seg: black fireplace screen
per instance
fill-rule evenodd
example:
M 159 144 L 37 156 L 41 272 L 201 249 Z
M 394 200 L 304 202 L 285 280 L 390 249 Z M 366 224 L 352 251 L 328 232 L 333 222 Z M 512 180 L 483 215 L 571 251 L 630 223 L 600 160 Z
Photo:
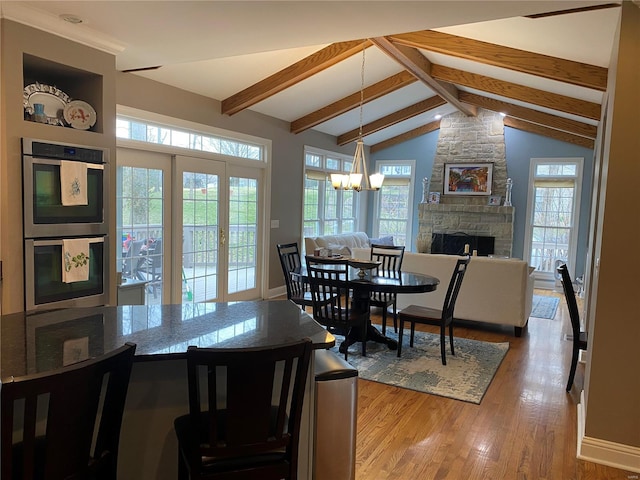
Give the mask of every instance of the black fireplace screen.
M 470 235 L 460 232 L 451 234 L 441 233 L 432 233 L 431 253 L 436 253 L 456 255 L 464 255 L 465 245 L 469 244 L 469 254 L 476 250 L 478 255 L 485 256 L 493 254 L 494 250 L 495 237 L 487 236 Z

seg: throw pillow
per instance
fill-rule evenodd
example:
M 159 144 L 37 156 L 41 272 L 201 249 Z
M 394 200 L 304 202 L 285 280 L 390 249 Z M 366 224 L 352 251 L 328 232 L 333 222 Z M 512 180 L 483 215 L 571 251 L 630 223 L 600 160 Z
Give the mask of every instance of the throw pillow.
M 382 236 L 384 237 L 374 238 L 370 239 L 370 244 L 392 246 L 394 246 L 394 243 L 393 236 Z

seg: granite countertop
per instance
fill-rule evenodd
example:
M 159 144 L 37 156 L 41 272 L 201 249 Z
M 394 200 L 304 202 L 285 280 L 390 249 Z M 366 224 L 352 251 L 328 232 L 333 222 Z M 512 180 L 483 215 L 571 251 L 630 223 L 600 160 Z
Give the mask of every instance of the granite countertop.
M 2 316 L 0 328 L 0 378 L 36 373 L 58 368 L 71 362 L 103 354 L 128 342 L 137 344 L 135 362 L 184 358 L 188 346 L 231 348 L 248 348 L 283 344 L 306 337 L 311 338 L 316 350 L 334 346 L 335 338 L 291 301 L 273 301 L 252 301 L 229 303 L 210 303 L 73 308 L 33 314 L 18 313 Z

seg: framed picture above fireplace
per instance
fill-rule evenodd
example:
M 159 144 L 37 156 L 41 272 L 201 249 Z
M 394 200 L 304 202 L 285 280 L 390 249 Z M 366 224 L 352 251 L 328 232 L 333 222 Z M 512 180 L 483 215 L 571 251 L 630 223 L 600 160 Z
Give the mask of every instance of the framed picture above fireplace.
M 492 181 L 493 163 L 451 163 L 445 164 L 444 179 L 444 195 L 481 196 L 487 196 L 491 195 Z

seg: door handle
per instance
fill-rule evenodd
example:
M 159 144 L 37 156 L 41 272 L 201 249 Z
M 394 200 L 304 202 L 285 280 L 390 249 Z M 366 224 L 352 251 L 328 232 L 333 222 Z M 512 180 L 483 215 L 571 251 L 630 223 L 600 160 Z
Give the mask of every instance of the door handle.
M 220 242 L 221 246 L 225 246 L 226 242 L 226 236 L 225 231 L 224 229 L 220 229 Z

